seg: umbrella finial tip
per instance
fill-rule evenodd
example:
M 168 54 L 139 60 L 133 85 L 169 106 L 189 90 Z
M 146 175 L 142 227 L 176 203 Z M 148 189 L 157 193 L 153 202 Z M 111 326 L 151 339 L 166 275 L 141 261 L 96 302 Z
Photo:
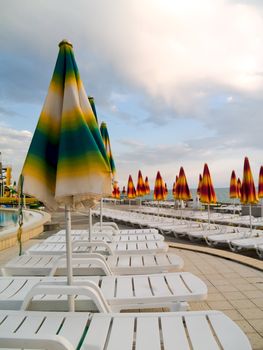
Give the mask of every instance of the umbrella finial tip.
M 62 45 L 66 45 L 65 44 L 70 46 L 73 47 L 72 43 L 68 40 L 67 39 L 63 39 L 59 44 L 59 47 L 61 47 Z

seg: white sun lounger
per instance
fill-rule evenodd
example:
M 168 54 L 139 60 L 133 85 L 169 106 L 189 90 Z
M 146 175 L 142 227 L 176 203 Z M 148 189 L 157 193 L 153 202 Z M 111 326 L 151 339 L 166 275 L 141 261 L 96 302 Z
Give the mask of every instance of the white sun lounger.
M 204 239 L 208 239 L 206 238 L 215 235 L 221 235 L 229 233 L 234 233 L 236 228 L 228 226 L 223 226 L 225 225 L 219 226 L 211 225 L 211 227 L 209 230 L 207 226 L 206 229 L 202 230 L 193 231 L 189 231 L 187 234 L 189 239 L 191 240 Z
M 106 314 L 98 313 L 92 314 L 88 313 L 44 312 L 22 311 L 0 311 L 0 348 L 33 349 L 60 350 L 118 350 L 129 350 L 133 349 L 140 350 L 172 350 L 176 348 L 182 350 L 207 350 L 251 350 L 251 346 L 247 337 L 238 326 L 231 319 L 221 312 L 211 310 L 204 311 L 165 313 L 112 313 Z
M 232 251 L 239 251 L 243 249 L 247 249 L 246 250 L 250 249 L 254 249 L 257 244 L 263 244 L 263 230 L 262 233 L 259 237 L 252 237 L 240 239 L 237 239 L 229 241 L 229 246 Z
M 103 226 L 102 232 L 110 233 L 115 236 L 116 235 L 140 235 L 142 234 L 146 235 L 151 234 L 158 234 L 158 230 L 154 228 L 133 229 L 119 229 L 117 230 L 110 227 L 108 228 L 105 226 Z M 71 234 L 74 235 L 87 235 L 89 231 L 87 230 L 81 229 L 83 230 L 71 230 Z M 100 233 L 100 230 L 97 225 L 93 230 L 92 234 L 93 233 L 96 234 Z M 65 235 L 65 230 L 61 230 L 54 234 L 57 235 Z
M 185 301 L 202 300 L 207 297 L 207 287 L 203 281 L 189 272 L 176 272 L 171 273 L 148 275 L 122 276 L 103 276 L 75 277 L 72 285 L 67 285 L 65 277 L 0 277 L 0 309 L 26 309 L 52 311 L 68 311 L 67 295 L 73 295 L 75 304 L 76 311 L 95 311 L 106 312 L 133 309 L 155 308 L 166 307 L 172 310 L 179 310 L 185 307 Z
M 129 242 L 152 241 L 163 241 L 164 237 L 161 235 L 157 233 L 151 234 L 137 234 L 127 235 L 129 234 L 123 235 L 112 235 L 109 233 L 92 233 L 91 238 L 92 241 L 103 241 L 111 243 L 114 242 Z M 64 230 L 64 235 L 62 234 L 57 235 L 53 235 L 47 238 L 44 242 L 47 243 L 64 243 L 65 241 L 65 232 Z M 72 239 L 73 241 L 80 240 L 87 240 L 89 237 L 88 231 L 78 235 L 74 234 L 72 235 Z
M 118 275 L 147 274 L 169 272 L 181 269 L 183 266 L 183 259 L 174 254 L 168 253 L 137 255 L 118 255 L 106 256 L 96 253 L 86 254 L 78 253 L 72 255 L 73 274 L 80 276 L 114 274 Z M 66 267 L 66 256 L 50 255 L 26 255 L 18 256 L 7 263 L 2 269 L 2 274 L 5 276 L 11 275 L 16 276 L 41 276 L 54 275 L 65 276 L 67 272 Z
M 245 238 L 249 235 L 249 232 L 247 228 L 236 228 L 236 232 L 230 233 L 223 233 L 221 234 L 208 236 L 206 239 L 207 244 L 209 245 L 213 245 L 215 246 L 219 244 L 228 244 L 229 240 L 231 240 Z M 252 235 L 255 235 L 254 231 L 253 233 L 252 231 Z
M 74 253 L 78 252 L 87 253 L 91 252 L 95 252 L 112 255 L 117 254 L 117 255 L 124 254 L 150 254 L 163 253 L 168 250 L 168 246 L 165 242 L 161 241 L 137 242 L 121 242 L 117 243 L 97 242 L 93 242 L 83 241 L 79 240 L 72 243 L 72 248 Z M 66 250 L 66 243 L 48 243 L 42 242 L 35 245 L 28 249 L 26 253 L 31 254 L 36 254 L 41 255 L 46 254 L 50 255 L 61 254 L 65 254 Z

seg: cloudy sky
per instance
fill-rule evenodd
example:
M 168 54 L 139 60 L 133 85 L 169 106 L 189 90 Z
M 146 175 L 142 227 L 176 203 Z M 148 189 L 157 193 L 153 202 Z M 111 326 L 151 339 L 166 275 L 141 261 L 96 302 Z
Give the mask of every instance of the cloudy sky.
M 48 89 L 58 52 L 58 43 L 65 37 L 72 42 L 80 74 L 88 95 L 94 96 L 100 121 L 107 121 L 120 184 L 125 185 L 130 172 L 135 179 L 139 168 L 152 182 L 158 169 L 170 188 L 180 166 L 184 166 L 190 187 L 196 187 L 199 175 L 207 161 L 215 187 L 227 187 L 232 169 L 241 177 L 244 155 L 249 157 L 255 180 L 257 181 L 259 168 L 263 163 L 262 139 L 263 125 L 263 2 L 259 0 L 198 0 L 111 0 L 67 0 L 0 0 L 0 148 L 4 164 L 12 164 L 14 180 L 18 177 Z

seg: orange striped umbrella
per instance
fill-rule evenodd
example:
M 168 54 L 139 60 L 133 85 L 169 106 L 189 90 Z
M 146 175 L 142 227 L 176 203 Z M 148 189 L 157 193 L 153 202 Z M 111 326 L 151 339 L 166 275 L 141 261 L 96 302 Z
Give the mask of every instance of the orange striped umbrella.
M 136 193 L 135 189 L 131 175 L 129 175 L 127 189 L 127 197 L 130 199 L 134 199 L 136 197 Z
M 201 196 L 200 195 L 201 188 L 202 182 L 202 176 L 203 175 L 199 174 L 199 181 L 197 189 L 197 195 Z
M 259 176 L 258 191 L 258 197 L 262 199 L 263 197 L 263 166 L 261 166 L 260 169 Z
M 191 199 L 192 198 L 191 195 L 188 185 L 187 181 L 183 167 L 180 168 L 179 177 L 176 185 L 175 194 L 176 198 L 180 200 L 186 201 Z
M 209 229 L 210 227 L 210 204 L 215 204 L 217 201 L 217 199 L 215 191 L 213 186 L 212 181 L 209 170 L 208 165 L 205 163 L 203 172 L 202 181 L 200 192 L 200 201 L 203 203 L 208 204 L 208 217 Z
M 239 198 L 238 195 L 238 187 L 236 175 L 234 170 L 233 170 L 231 175 L 230 184 L 230 190 L 229 194 L 230 198 L 237 199 L 235 198 Z
M 164 183 L 165 193 L 165 200 L 167 198 L 168 194 L 168 192 L 167 183 Z
M 246 156 L 244 162 L 243 177 L 241 189 L 241 197 L 240 199 L 242 204 L 255 204 L 258 202 L 258 198 L 256 192 L 252 173 L 250 167 L 249 161 L 247 157 Z
M 239 200 L 241 197 L 241 188 L 242 186 L 240 178 L 238 178 L 237 182 L 238 196 Z
M 205 164 L 202 178 L 202 182 L 200 192 L 200 201 L 203 203 L 210 204 L 214 204 L 217 202 L 217 198 L 215 192 L 212 182 L 208 166 L 209 165 Z
M 172 191 L 173 193 L 174 199 L 176 199 L 175 194 L 176 196 L 176 188 L 178 180 L 178 176 L 176 174 L 176 178 L 174 184 L 173 182 L 173 187 Z
M 145 187 L 146 195 L 149 195 L 150 193 L 150 189 L 148 177 L 146 176 L 144 184 L 145 184 Z
M 258 196 L 261 200 L 261 217 L 263 217 L 263 166 L 261 166 L 260 169 L 259 175 L 258 192 Z
M 120 199 L 120 189 L 119 189 L 117 181 L 114 181 L 112 195 L 113 198 Z
M 243 177 L 241 189 L 241 195 L 240 200 L 242 204 L 248 204 L 249 206 L 250 226 L 250 232 L 252 235 L 252 219 L 251 206 L 252 204 L 256 204 L 258 202 L 258 198 L 256 192 L 253 177 L 250 166 L 249 162 L 248 157 L 245 157 L 244 164 L 243 173 Z
M 136 195 L 139 197 L 141 197 L 145 195 L 146 193 L 144 181 L 142 175 L 141 170 L 139 170 L 138 175 L 137 185 L 136 190 Z
M 154 200 L 161 201 L 165 199 L 165 189 L 163 185 L 163 181 L 160 173 L 158 170 L 155 182 L 154 191 Z
M 126 195 L 126 190 L 125 186 L 123 186 L 122 193 L 122 195 Z

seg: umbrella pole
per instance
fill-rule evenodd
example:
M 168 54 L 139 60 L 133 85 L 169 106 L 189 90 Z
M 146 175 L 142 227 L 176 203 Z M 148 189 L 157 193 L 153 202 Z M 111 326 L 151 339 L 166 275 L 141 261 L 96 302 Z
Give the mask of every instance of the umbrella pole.
M 210 205 L 208 202 L 208 229 L 210 229 Z
M 182 215 L 183 207 L 183 200 L 181 200 L 180 202 L 181 206 L 180 204 L 181 210 L 181 222 L 182 220 L 183 213 Z
M 93 209 L 89 208 L 89 241 L 91 241 L 92 231 L 92 210 Z
M 250 223 L 250 233 L 252 236 L 252 215 L 251 204 L 249 204 L 249 209 Z
M 68 285 L 72 285 L 73 280 L 72 265 L 72 250 L 71 231 L 71 216 L 70 207 L 67 203 L 65 206 L 65 210 L 66 230 L 66 238 L 67 266 L 67 283 Z M 74 299 L 72 295 L 68 295 L 68 305 L 69 311 L 74 311 Z
M 159 200 L 158 202 L 158 215 L 157 213 L 158 217 L 158 221 L 159 219 L 159 208 L 160 210 L 159 205 Z
M 100 230 L 102 233 L 102 228 L 103 214 L 103 198 L 101 198 L 100 203 Z

